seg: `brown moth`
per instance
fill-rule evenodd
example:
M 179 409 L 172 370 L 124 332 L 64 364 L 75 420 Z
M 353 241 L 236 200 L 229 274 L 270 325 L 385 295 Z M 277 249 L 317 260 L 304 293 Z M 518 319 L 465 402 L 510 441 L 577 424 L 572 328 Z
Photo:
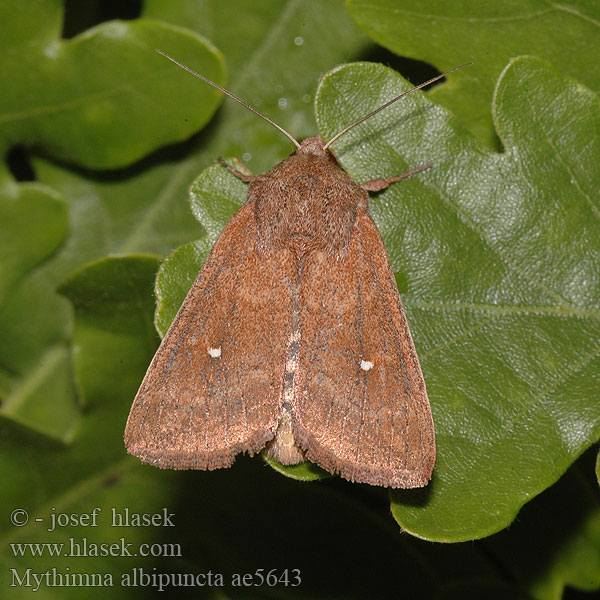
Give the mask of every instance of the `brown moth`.
M 263 175 L 256 176 L 220 162 L 233 174 L 249 184 L 247 200 L 222 231 L 155 355 L 133 403 L 125 431 L 126 450 L 144 462 L 167 469 L 214 469 L 230 466 L 239 452 L 254 454 L 266 448 L 267 454 L 286 466 L 308 460 L 351 481 L 396 488 L 420 487 L 429 483 L 435 460 L 435 432 L 425 385 L 390 263 L 379 233 L 368 212 L 368 192 L 383 190 L 389 185 L 432 165 L 425 165 L 398 176 L 358 184 L 339 167 L 328 147 L 354 123 L 326 144 L 320 136 L 307 139 L 301 143 L 260 113 L 298 146 L 294 153 Z M 256 112 L 230 93 L 166 55 L 171 60 Z M 424 86 L 447 74 L 441 75 L 414 89 Z

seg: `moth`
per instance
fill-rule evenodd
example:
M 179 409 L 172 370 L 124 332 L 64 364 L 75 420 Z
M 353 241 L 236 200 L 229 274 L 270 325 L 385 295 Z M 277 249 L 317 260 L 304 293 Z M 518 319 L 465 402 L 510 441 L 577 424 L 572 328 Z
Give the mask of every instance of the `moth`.
M 376 226 L 368 212 L 368 195 L 431 166 L 423 165 L 401 175 L 358 184 L 342 170 L 328 147 L 348 130 L 396 100 L 452 72 L 442 74 L 405 93 L 343 130 L 326 144 L 318 135 L 298 143 L 291 135 L 237 97 L 158 50 L 171 61 L 235 99 L 282 131 L 297 146 L 293 154 L 261 176 L 220 161 L 232 174 L 249 184 L 246 202 L 230 220 L 213 247 L 153 359 L 133 403 L 125 431 L 125 448 L 144 462 L 163 468 L 210 470 L 230 466 L 238 453 L 254 454 L 262 451 L 286 466 L 308 460 L 351 481 L 396 488 L 424 487 L 431 477 L 436 455 L 434 425 L 422 373 L 387 253 Z

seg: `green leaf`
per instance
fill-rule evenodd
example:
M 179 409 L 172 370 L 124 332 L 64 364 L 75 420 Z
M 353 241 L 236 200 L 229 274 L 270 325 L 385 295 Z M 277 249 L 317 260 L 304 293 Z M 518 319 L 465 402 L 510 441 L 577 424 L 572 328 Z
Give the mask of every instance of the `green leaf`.
M 43 267 L 43 273 L 49 280 L 58 283 L 85 265 L 110 254 L 147 253 L 165 255 L 180 245 L 203 234 L 203 227 L 194 220 L 184 199 L 185 190 L 194 174 L 186 181 L 185 176 L 174 172 L 175 160 L 166 160 L 161 163 L 148 165 L 144 168 L 134 167 L 121 171 L 117 175 L 105 173 L 95 175 L 72 170 L 48 160 L 37 157 L 33 161 L 37 175 L 47 184 L 60 191 L 68 204 L 70 225 L 70 235 L 56 254 Z
M 79 421 L 80 412 L 72 380 L 70 352 L 68 338 L 72 325 L 72 314 L 67 301 L 56 294 L 55 290 L 39 277 L 33 276 L 24 280 L 13 292 L 10 298 L 0 309 L 0 330 L 5 341 L 0 347 L 0 361 L 3 385 L 0 416 L 65 443 L 72 441 Z
M 73 303 L 77 314 L 73 352 L 78 384 L 86 400 L 84 415 L 68 447 L 51 442 L 44 436 L 5 420 L 0 422 L 0 471 L 10 484 L 5 486 L 0 501 L 0 510 L 7 516 L 0 528 L 0 535 L 6 585 L 26 577 L 28 568 L 36 575 L 55 570 L 59 577 L 79 573 L 113 577 L 110 596 L 117 598 L 142 597 L 120 583 L 121 573 L 142 565 L 142 557 L 105 550 L 113 544 L 137 553 L 159 528 L 112 526 L 112 512 L 156 513 L 171 502 L 174 473 L 141 467 L 138 460 L 125 455 L 122 436 L 130 400 L 155 349 L 158 339 L 152 324 L 153 301 L 152 289 L 158 259 L 151 257 L 106 258 L 80 271 L 62 287 Z M 81 586 L 60 587 L 43 580 L 39 590 L 50 598 L 76 598 L 81 596 Z M 51 556 L 49 551 L 36 555 L 26 550 L 20 555 L 13 544 L 30 543 L 65 544 L 60 554 Z M 10 525 L 9 516 L 15 508 L 28 512 L 28 522 L 20 526 Z M 16 584 L 11 590 L 11 597 L 18 598 L 30 593 L 36 584 L 31 574 L 31 586 Z M 76 525 L 80 514 L 90 515 L 97 510 L 97 524 Z M 86 588 L 87 597 L 106 597 L 106 588 Z M 68 520 L 53 526 L 59 514 Z
M 0 243 L 0 326 L 3 342 L 0 346 L 0 416 L 64 442 L 72 438 L 80 416 L 71 380 L 69 350 L 66 342 L 71 322 L 70 309 L 66 302 L 57 296 L 53 288 L 32 270 L 59 247 L 67 232 L 67 217 L 66 206 L 59 194 L 47 187 L 37 184 L 17 185 L 7 181 L 0 191 L 0 222 L 2 226 L 2 237 Z
M 173 0 L 167 3 L 160 0 L 147 0 L 143 15 L 194 29 L 213 41 L 226 55 L 229 74 L 228 89 L 271 118 L 297 138 L 315 135 L 313 108 L 314 92 L 323 73 L 341 62 L 358 58 L 370 47 L 367 39 L 351 21 L 340 1 L 298 0 L 283 2 L 276 0 L 257 0 L 250 5 L 243 1 L 222 2 L 215 0 L 198 3 L 185 0 Z M 210 135 L 198 152 L 194 164 L 197 169 L 192 177 L 219 156 L 238 156 L 254 172 L 263 172 L 292 151 L 291 143 L 272 127 L 232 100 L 224 102 Z M 185 161 L 176 172 L 181 173 L 188 165 Z
M 308 461 L 294 465 L 284 465 L 278 462 L 263 452 L 262 456 L 266 463 L 276 471 L 293 479 L 301 481 L 311 481 L 331 477 L 331 475 L 316 465 Z
M 393 513 L 403 527 L 427 539 L 454 541 L 487 535 L 507 525 L 524 503 L 558 479 L 575 458 L 600 436 L 597 388 L 592 383 L 598 372 L 600 324 L 598 320 L 600 237 L 597 200 L 600 108 L 598 99 L 581 85 L 566 79 L 541 60 L 522 58 L 510 62 L 497 84 L 492 112 L 506 152 L 499 155 L 480 149 L 446 112 L 415 94 L 401 106 L 395 105 L 340 139 L 335 148 L 347 170 L 359 180 L 392 174 L 431 159 L 435 166 L 427 172 L 374 198 L 371 206 L 397 271 L 434 411 L 438 444 L 438 459 L 432 483 L 426 491 L 393 493 Z M 383 67 L 351 64 L 326 76 L 318 95 L 318 119 L 326 138 L 402 89 L 399 78 Z M 381 89 L 379 98 L 360 101 L 362 89 Z
M 428 386 L 437 430 L 438 459 L 431 486 L 421 491 L 393 492 L 392 512 L 404 529 L 429 540 L 454 541 L 483 537 L 508 526 L 524 503 L 556 481 L 579 455 L 600 436 L 597 389 L 592 384 L 599 363 L 598 265 L 600 246 L 595 188 L 600 184 L 595 166 L 600 158 L 600 145 L 594 136 L 600 116 L 598 99 L 584 88 L 565 79 L 544 62 L 530 58 L 512 60 L 498 83 L 493 111 L 506 152 L 501 156 L 479 148 L 445 111 L 416 94 L 351 131 L 334 145 L 342 164 L 359 181 L 392 175 L 431 160 L 434 168 L 373 198 L 371 205 L 395 267 Z M 325 77 L 317 96 L 317 119 L 326 139 L 407 87 L 394 72 L 377 65 L 359 64 L 342 66 Z M 207 229 L 216 233 L 245 196 L 236 178 L 209 170 L 197 179 L 191 191 L 195 214 L 206 215 Z M 224 208 L 220 214 L 208 210 L 217 203 Z M 174 256 L 168 269 L 178 269 Z M 180 297 L 169 307 L 172 315 Z
M 155 326 L 163 338 L 193 283 L 199 270 L 210 250 L 210 246 L 204 239 L 181 246 L 162 262 L 156 279 L 155 292 L 157 300 L 157 305 L 155 315 Z
M 0 276 L 0 307 L 11 288 L 33 267 L 55 251 L 65 236 L 67 228 L 67 214 L 66 207 L 60 195 L 51 188 L 34 184 L 16 185 L 7 182 L 0 191 L 0 221 L 3 227 L 3 234 L 0 240 L 0 262 L 2 266 L 2 272 Z
M 195 65 L 205 76 L 223 84 L 224 72 L 222 57 L 211 44 L 193 32 L 150 20 L 107 22 L 71 40 L 61 40 L 62 11 L 56 2 L 38 0 L 28 11 L 22 11 L 15 2 L 0 2 L 0 20 L 7 35 L 2 36 L 0 62 L 5 80 L 12 82 L 0 97 L 2 132 L 0 143 L 3 150 L 16 142 L 39 148 L 57 158 L 93 168 L 109 168 L 127 165 L 166 144 L 186 139 L 206 123 L 215 111 L 219 98 L 217 91 L 197 82 L 154 51 L 157 47 Z
M 517 522 L 510 528 L 495 536 L 491 537 L 483 542 L 489 552 L 497 561 L 506 565 L 514 579 L 522 582 L 522 587 L 528 591 L 530 598 L 560 600 L 567 585 L 583 591 L 594 591 L 600 586 L 600 504 L 597 491 L 587 474 L 593 462 L 593 454 L 588 452 L 567 473 L 557 484 L 523 509 Z
M 569 0 L 559 3 L 548 3 L 543 0 L 516 0 L 501 3 L 467 0 L 457 3 L 434 0 L 423 2 L 404 0 L 347 0 L 348 9 L 353 18 L 375 41 L 401 56 L 427 62 L 444 71 L 471 60 L 473 65 L 452 76 L 452 85 L 432 89 L 432 99 L 454 112 L 459 121 L 487 145 L 495 146 L 497 139 L 489 111 L 495 81 L 511 58 L 527 54 L 535 55 L 552 63 L 558 70 L 577 79 L 593 90 L 600 89 L 600 72 L 596 67 L 596 54 L 600 8 L 598 3 Z
M 81 395 L 86 400 L 103 401 L 102 391 L 106 389 L 106 377 L 116 378 L 125 389 L 134 389 L 139 380 L 139 374 L 148 363 L 157 345 L 157 338 L 150 315 L 155 303 L 149 289 L 159 263 L 158 257 L 131 256 L 124 258 L 107 258 L 91 264 L 72 276 L 59 289 L 73 304 L 77 316 L 73 344 L 75 373 Z M 113 356 L 105 354 L 106 346 L 118 348 L 129 359 L 116 361 Z

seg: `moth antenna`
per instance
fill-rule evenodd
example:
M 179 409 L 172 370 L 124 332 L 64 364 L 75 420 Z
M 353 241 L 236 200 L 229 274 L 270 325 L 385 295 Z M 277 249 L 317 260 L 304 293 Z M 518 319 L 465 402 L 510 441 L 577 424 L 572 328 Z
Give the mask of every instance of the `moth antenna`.
M 325 144 L 324 149 L 326 149 L 333 143 L 350 130 L 402 98 L 436 81 L 448 75 L 457 70 L 472 64 L 472 62 L 469 62 L 453 68 L 430 79 L 403 93 L 392 99 L 345 128 L 333 137 L 330 141 Z
M 202 80 L 237 102 L 269 123 L 290 139 L 298 149 L 300 146 L 299 142 L 288 132 L 272 120 L 229 91 L 183 64 L 159 49 L 154 50 L 178 66 L 194 76 Z

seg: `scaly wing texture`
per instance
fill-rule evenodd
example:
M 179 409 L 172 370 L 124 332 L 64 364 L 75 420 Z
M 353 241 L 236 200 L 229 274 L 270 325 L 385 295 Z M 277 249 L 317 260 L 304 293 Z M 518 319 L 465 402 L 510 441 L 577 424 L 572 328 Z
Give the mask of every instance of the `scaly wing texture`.
M 308 458 L 331 472 L 339 472 L 345 479 L 390 487 L 420 487 L 429 481 L 435 459 L 435 439 L 432 418 L 424 382 L 391 267 L 377 228 L 368 214 L 363 209 L 358 215 L 346 256 L 336 260 L 322 252 L 314 252 L 306 256 L 302 265 L 300 295 L 300 352 L 294 392 L 293 424 L 296 441 L 306 452 Z
M 154 357 L 133 404 L 125 432 L 127 450 L 144 461 L 163 468 L 188 469 L 212 469 L 229 466 L 239 452 L 257 453 L 275 433 L 281 414 L 280 398 L 286 347 L 291 327 L 291 285 L 297 281 L 297 267 L 291 254 L 285 251 L 271 252 L 268 257 L 257 249 L 257 230 L 253 202 L 248 202 L 234 216 L 217 241 Z

